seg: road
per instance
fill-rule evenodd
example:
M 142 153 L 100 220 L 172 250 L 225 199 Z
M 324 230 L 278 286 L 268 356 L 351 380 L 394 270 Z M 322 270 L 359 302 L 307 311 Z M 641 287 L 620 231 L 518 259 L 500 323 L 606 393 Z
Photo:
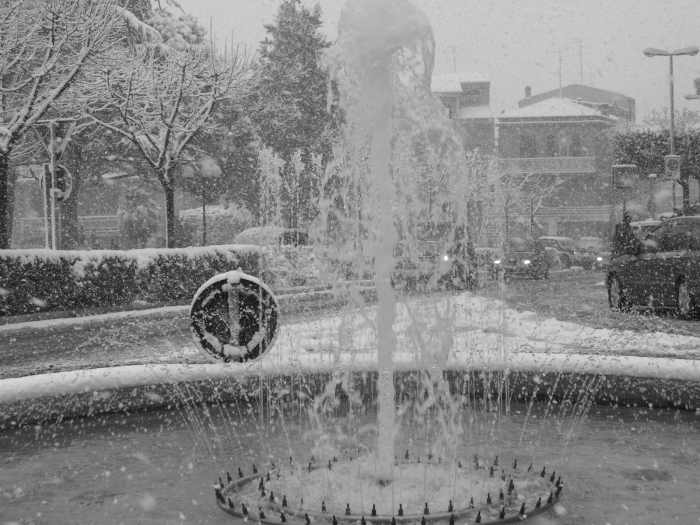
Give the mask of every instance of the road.
M 206 359 L 197 351 L 190 337 L 188 312 L 185 308 L 176 312 L 158 313 L 70 324 L 63 324 L 17 330 L 0 330 L 0 379 L 92 367 L 104 367 L 151 363 L 206 363 Z M 611 312 L 607 304 L 607 293 L 603 282 L 606 276 L 599 272 L 574 272 L 553 273 L 549 279 L 541 281 L 515 280 L 500 288 L 494 283 L 479 293 L 505 301 L 508 306 L 520 311 L 533 311 L 545 318 L 553 318 L 595 328 L 604 328 L 645 332 L 661 332 L 700 337 L 700 322 L 678 319 L 673 316 L 646 312 L 626 313 Z M 339 313 L 343 307 L 335 306 L 281 316 L 281 325 L 318 319 Z
M 662 332 L 680 335 L 700 337 L 700 321 L 680 319 L 671 312 L 636 311 L 631 313 L 612 312 L 608 305 L 607 290 L 604 285 L 605 273 L 595 271 L 569 271 L 558 273 L 552 273 L 549 279 L 541 281 L 527 280 L 515 280 L 504 285 L 504 289 L 500 290 L 493 285 L 483 292 L 490 297 L 504 299 L 509 306 L 519 311 L 532 311 L 546 318 L 553 318 L 595 328 L 603 328 L 644 332 Z
M 190 334 L 188 309 L 181 309 L 177 312 L 157 313 L 104 319 L 78 323 L 59 324 L 16 330 L 0 330 L 0 379 L 79 369 L 89 367 L 93 368 L 151 363 L 204 363 L 208 362 L 195 347 Z M 323 308 L 281 315 L 281 325 L 302 322 L 307 322 L 340 312 L 342 306 L 327 306 Z

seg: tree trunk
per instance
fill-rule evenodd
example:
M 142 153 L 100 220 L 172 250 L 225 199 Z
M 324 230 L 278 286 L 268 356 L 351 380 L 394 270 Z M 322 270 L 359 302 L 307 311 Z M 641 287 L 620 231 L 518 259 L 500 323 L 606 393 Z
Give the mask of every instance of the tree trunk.
M 690 187 L 688 177 L 679 180 L 678 182 L 681 186 L 683 195 L 682 200 L 682 209 L 684 214 L 689 212 L 690 204 Z
M 77 142 L 73 142 L 65 154 L 68 158 L 67 166 L 72 176 L 73 182 L 72 191 L 70 197 L 60 204 L 61 226 L 61 234 L 60 243 L 61 249 L 70 250 L 78 249 L 82 243 L 79 227 L 78 216 L 78 201 L 81 182 L 82 160 L 82 150 L 81 145 Z
M 9 159 L 10 152 L 0 152 L 0 249 L 10 249 L 10 227 L 9 207 L 10 201 L 8 180 L 9 176 Z
M 163 183 L 163 187 L 165 194 L 166 211 L 165 218 L 165 225 L 166 235 L 165 239 L 166 243 L 166 248 L 176 248 L 175 227 L 175 205 L 174 184 L 170 182 Z M 168 181 L 170 179 L 169 174 L 166 175 Z

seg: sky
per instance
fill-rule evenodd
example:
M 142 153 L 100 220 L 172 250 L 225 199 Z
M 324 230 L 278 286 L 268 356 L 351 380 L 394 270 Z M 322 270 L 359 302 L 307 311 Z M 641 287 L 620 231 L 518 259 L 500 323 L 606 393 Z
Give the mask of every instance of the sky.
M 531 86 L 533 95 L 559 87 L 559 50 L 562 56 L 561 84 L 581 83 L 581 68 L 584 84 L 619 92 L 636 100 L 638 121 L 652 111 L 669 107 L 669 59 L 665 57 L 646 58 L 641 51 L 647 47 L 673 50 L 693 45 L 700 46 L 700 0 L 413 0 L 426 14 L 432 25 L 437 47 L 434 73 L 484 73 L 491 79 L 491 107 L 496 115 L 507 109 L 517 108 L 517 102 L 524 97 L 525 86 Z M 218 40 L 244 44 L 257 48 L 265 33 L 263 25 L 274 20 L 280 0 L 177 0 L 184 10 L 198 17 L 203 25 L 210 27 Z M 686 101 L 682 96 L 693 92 L 693 79 L 700 76 L 700 55 L 674 58 L 675 107 L 700 110 L 700 101 Z M 332 41 L 337 33 L 337 23 L 344 0 L 302 0 L 305 5 L 319 4 L 323 12 L 323 31 Z

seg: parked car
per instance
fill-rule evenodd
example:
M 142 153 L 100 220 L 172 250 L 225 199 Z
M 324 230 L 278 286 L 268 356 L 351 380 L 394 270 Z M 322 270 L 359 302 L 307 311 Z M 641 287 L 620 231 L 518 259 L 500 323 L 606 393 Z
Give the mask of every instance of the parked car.
M 599 237 L 581 237 L 579 241 L 579 245 L 580 249 L 586 251 L 590 253 L 597 253 L 602 250 L 603 240 Z
M 494 265 L 503 273 L 505 278 L 518 277 L 523 277 L 537 279 L 547 279 L 549 276 L 549 264 L 547 252 L 543 244 L 538 241 L 527 239 L 514 238 L 508 244 L 502 258 L 494 261 Z
M 582 251 L 576 243 L 571 238 L 554 236 L 544 236 L 537 239 L 546 247 L 551 247 L 556 249 L 560 252 L 560 256 L 563 268 L 568 268 L 572 266 L 580 266 L 591 270 L 594 266 L 596 261 L 596 256 L 592 254 Z
M 606 282 L 610 308 L 617 310 L 625 310 L 634 305 L 677 308 L 680 313 L 685 316 L 694 312 L 700 298 L 700 217 L 679 217 L 666 220 L 652 231 L 635 247 L 629 247 L 628 252 L 616 257 L 611 261 Z

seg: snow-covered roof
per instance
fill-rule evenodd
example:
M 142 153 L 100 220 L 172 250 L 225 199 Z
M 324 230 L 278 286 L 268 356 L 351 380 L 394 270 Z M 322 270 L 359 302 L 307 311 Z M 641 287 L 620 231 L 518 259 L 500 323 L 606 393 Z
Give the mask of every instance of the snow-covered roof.
M 431 79 L 431 90 L 435 93 L 439 92 L 443 93 L 450 92 L 462 92 L 461 83 L 490 82 L 489 76 L 478 73 L 450 73 L 448 74 L 443 74 L 433 75 Z
M 553 117 L 597 117 L 610 118 L 603 116 L 600 112 L 567 99 L 561 98 L 551 98 L 518 109 L 508 110 L 503 113 L 499 116 L 500 119 L 515 118 L 530 118 Z
M 458 119 L 493 119 L 493 115 L 491 111 L 490 106 L 486 105 L 480 105 L 476 106 L 464 106 L 459 109 L 455 118 Z

